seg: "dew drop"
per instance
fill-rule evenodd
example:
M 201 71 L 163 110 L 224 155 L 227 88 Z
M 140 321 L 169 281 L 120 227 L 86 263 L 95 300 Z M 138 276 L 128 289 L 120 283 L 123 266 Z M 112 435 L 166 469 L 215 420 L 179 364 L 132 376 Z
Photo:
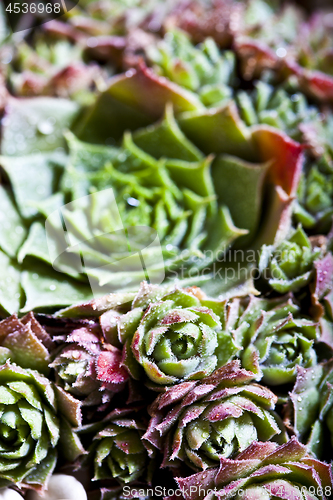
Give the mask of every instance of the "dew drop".
M 282 47 L 281 47 L 276 50 L 276 55 L 281 58 L 285 57 L 287 53 L 286 49 Z
M 38 131 L 42 134 L 44 135 L 48 135 L 54 132 L 54 125 L 51 120 L 43 120 L 37 127 Z

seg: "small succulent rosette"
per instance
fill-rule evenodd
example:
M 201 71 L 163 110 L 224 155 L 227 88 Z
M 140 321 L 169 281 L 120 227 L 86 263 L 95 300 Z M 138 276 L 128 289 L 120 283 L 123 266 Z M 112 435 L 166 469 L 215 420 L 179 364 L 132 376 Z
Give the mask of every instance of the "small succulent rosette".
M 156 385 L 171 385 L 186 380 L 200 379 L 210 374 L 217 368 L 229 361 L 237 350 L 233 342 L 231 334 L 223 331 L 220 316 L 223 303 L 207 299 L 200 289 L 195 287 L 186 289 L 155 287 L 143 284 L 132 304 L 131 310 L 120 318 L 118 323 L 119 339 L 125 344 L 124 351 L 124 364 L 134 378 L 142 378 L 142 373 Z
M 0 458 L 1 462 L 0 485 L 5 486 L 13 483 L 18 486 L 40 490 L 44 488 L 56 465 L 58 448 L 67 460 L 74 460 L 84 451 L 77 437 L 73 431 L 73 426 L 80 426 L 80 409 L 76 400 L 57 390 L 50 380 L 34 370 L 21 368 L 8 360 L 0 369 Z
M 282 241 L 275 245 L 263 245 L 260 255 L 259 264 L 259 273 L 261 278 L 275 291 L 281 294 L 289 292 L 297 292 L 309 284 L 314 274 L 313 262 L 321 256 L 321 249 L 318 247 L 312 248 L 311 242 L 300 225 L 287 239 Z
M 304 499 L 313 500 L 328 500 L 332 495 L 333 488 L 331 467 L 329 464 L 320 462 L 307 454 L 307 449 L 294 438 L 288 442 L 279 446 L 275 443 L 269 442 L 264 443 L 255 441 L 234 459 L 221 458 L 219 467 L 184 478 L 175 478 L 186 500 L 216 500 L 220 498 L 227 500 L 235 499 L 258 500 L 274 500 L 278 498 L 286 500 Z
M 81 400 L 83 405 L 88 406 L 97 406 L 101 407 L 108 404 L 111 400 L 114 394 L 122 391 L 127 383 L 129 376 L 125 368 L 121 366 L 121 351 L 114 346 L 102 341 L 102 335 L 101 331 L 94 331 L 85 327 L 81 327 L 72 331 L 66 338 L 66 342 L 57 352 L 55 359 L 50 365 L 55 371 L 58 384 L 62 386 L 65 390 Z
M 276 86 L 260 80 L 254 83 L 254 89 L 250 91 L 239 90 L 235 97 L 241 117 L 248 126 L 263 124 L 271 126 L 284 131 L 295 140 L 302 142 L 302 126 L 310 124 L 317 119 L 317 110 L 314 106 L 310 106 L 304 94 L 298 92 L 294 92 L 285 85 Z
M 237 355 L 242 360 L 242 366 L 256 374 L 257 379 L 270 386 L 281 386 L 295 381 L 297 373 L 297 366 L 311 367 L 317 363 L 316 343 L 321 337 L 320 325 L 311 319 L 303 316 L 300 308 L 290 295 L 273 299 L 264 299 L 251 296 L 243 299 L 237 298 L 231 299 L 227 304 L 225 315 L 226 319 L 225 323 L 228 331 L 232 332 L 236 344 L 240 349 Z
M 148 429 L 143 438 L 164 454 L 163 467 L 177 467 L 183 461 L 194 470 L 202 470 L 217 466 L 222 458 L 232 458 L 256 440 L 268 440 L 275 437 L 283 442 L 287 437 L 283 431 L 280 419 L 274 411 L 277 398 L 269 389 L 254 383 L 254 374 L 241 368 L 238 360 L 229 363 L 201 381 L 186 382 L 173 386 L 164 393 L 159 395 L 149 408 L 151 418 Z
M 153 463 L 151 457 L 153 449 L 145 447 L 142 437 L 147 428 L 146 417 L 136 409 L 129 408 L 117 408 L 114 410 L 98 424 L 93 424 L 83 427 L 80 432 L 87 433 L 94 431 L 94 429 L 99 428 L 99 430 L 95 435 L 87 457 L 83 460 L 88 463 L 93 463 L 93 471 L 94 469 L 93 481 L 112 479 L 116 479 L 120 484 L 127 484 L 138 479 L 151 482 Z
M 323 458 L 329 460 L 333 449 L 333 364 L 331 359 L 329 362 L 321 364 L 308 369 L 298 368 L 298 374 L 296 382 L 290 396 L 290 400 L 286 410 L 286 424 L 290 426 L 292 431 L 301 442 L 305 443 L 310 453 L 319 458 Z
M 297 196 L 297 201 L 294 208 L 294 215 L 296 220 L 301 223 L 304 228 L 309 231 L 324 234 L 328 233 L 332 225 L 333 209 L 333 166 L 329 169 L 313 163 L 302 176 L 299 184 Z

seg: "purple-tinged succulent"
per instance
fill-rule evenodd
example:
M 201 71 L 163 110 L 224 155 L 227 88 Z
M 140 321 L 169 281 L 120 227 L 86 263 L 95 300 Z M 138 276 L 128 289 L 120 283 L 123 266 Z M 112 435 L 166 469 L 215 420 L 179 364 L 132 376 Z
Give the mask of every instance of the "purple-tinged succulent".
M 84 327 L 75 330 L 67 336 L 66 343 L 61 349 L 50 366 L 56 370 L 57 381 L 66 391 L 83 400 L 83 405 L 89 406 L 104 405 L 110 402 L 114 394 L 123 390 L 129 377 L 127 371 L 121 365 L 121 361 L 122 355 L 120 350 L 112 345 L 101 342 L 101 335 Z
M 8 359 L 20 366 L 24 368 L 31 368 L 47 375 L 49 371 L 48 365 L 50 361 L 50 351 L 54 347 L 54 343 L 51 337 L 35 318 L 34 314 L 32 312 L 19 319 L 15 314 L 9 317 L 0 322 L 0 362 L 3 364 Z
M 219 467 L 184 478 L 176 478 L 178 485 L 182 489 L 185 500 L 215 500 L 219 499 L 271 500 L 281 499 L 286 500 L 328 500 L 332 495 L 333 484 L 330 464 L 323 463 L 309 456 L 306 447 L 299 443 L 294 437 L 289 442 L 279 446 L 275 443 L 269 442 L 264 443 L 255 441 L 234 459 L 221 458 Z
M 221 458 L 232 458 L 256 440 L 268 440 L 280 434 L 281 443 L 287 439 L 278 416 L 273 412 L 277 398 L 268 388 L 254 383 L 255 374 L 240 368 L 240 361 L 234 361 L 215 371 L 212 375 L 200 381 L 185 382 L 174 386 L 158 396 L 149 409 L 151 417 L 148 429 L 143 438 L 164 453 L 163 467 L 177 467 L 182 460 L 193 469 L 201 470 L 217 466 Z

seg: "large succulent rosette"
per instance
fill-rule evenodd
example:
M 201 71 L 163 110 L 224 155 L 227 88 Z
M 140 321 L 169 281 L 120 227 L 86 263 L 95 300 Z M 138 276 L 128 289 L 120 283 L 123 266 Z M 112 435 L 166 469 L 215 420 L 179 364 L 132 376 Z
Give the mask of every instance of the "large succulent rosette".
M 59 393 L 50 381 L 35 370 L 23 369 L 8 361 L 0 367 L 0 391 L 1 395 L 0 410 L 0 453 L 1 463 L 0 482 L 1 486 L 12 484 L 38 489 L 42 489 L 55 468 L 57 459 L 57 447 L 60 442 L 65 447 L 63 451 L 67 459 L 75 459 L 83 450 L 76 436 L 72 433 L 71 425 L 80 425 L 80 413 L 74 399 L 68 398 L 65 394 Z M 64 412 L 71 422 L 66 419 Z
M 219 498 L 232 499 L 237 498 L 274 500 L 279 497 L 287 500 L 309 498 L 316 500 L 325 500 L 331 498 L 333 485 L 330 465 L 322 463 L 309 456 L 305 447 L 299 443 L 293 438 L 287 443 L 280 446 L 269 442 L 265 443 L 255 442 L 242 452 L 233 460 L 222 458 L 220 467 L 201 472 L 186 478 L 177 478 L 177 483 L 182 490 L 186 500 L 208 499 L 207 500 Z
M 221 458 L 232 458 L 256 440 L 268 440 L 281 433 L 279 418 L 273 411 L 277 398 L 269 389 L 254 383 L 254 374 L 240 368 L 240 362 L 234 361 L 217 370 L 210 376 L 199 382 L 186 382 L 176 385 L 158 397 L 149 408 L 151 418 L 148 429 L 143 438 L 160 450 L 164 456 L 162 466 L 177 467 L 180 461 L 184 461 L 188 465 L 196 470 L 203 470 L 218 465 Z M 281 441 L 286 438 L 282 434 Z

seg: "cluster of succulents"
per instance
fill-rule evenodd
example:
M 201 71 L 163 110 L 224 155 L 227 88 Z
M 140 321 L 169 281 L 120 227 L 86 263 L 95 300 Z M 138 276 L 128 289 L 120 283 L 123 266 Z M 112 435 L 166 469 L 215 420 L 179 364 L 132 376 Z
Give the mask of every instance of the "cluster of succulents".
M 269 0 L 118 1 L 82 0 L 64 15 L 20 35 L 12 34 L 0 5 L 0 489 L 0 495 L 20 494 L 28 500 L 60 500 L 70 486 L 67 499 L 88 500 L 152 499 L 160 496 L 190 500 L 277 500 L 327 500 L 333 497 L 333 116 L 332 13 L 314 12 L 311 16 L 295 5 L 279 6 Z

